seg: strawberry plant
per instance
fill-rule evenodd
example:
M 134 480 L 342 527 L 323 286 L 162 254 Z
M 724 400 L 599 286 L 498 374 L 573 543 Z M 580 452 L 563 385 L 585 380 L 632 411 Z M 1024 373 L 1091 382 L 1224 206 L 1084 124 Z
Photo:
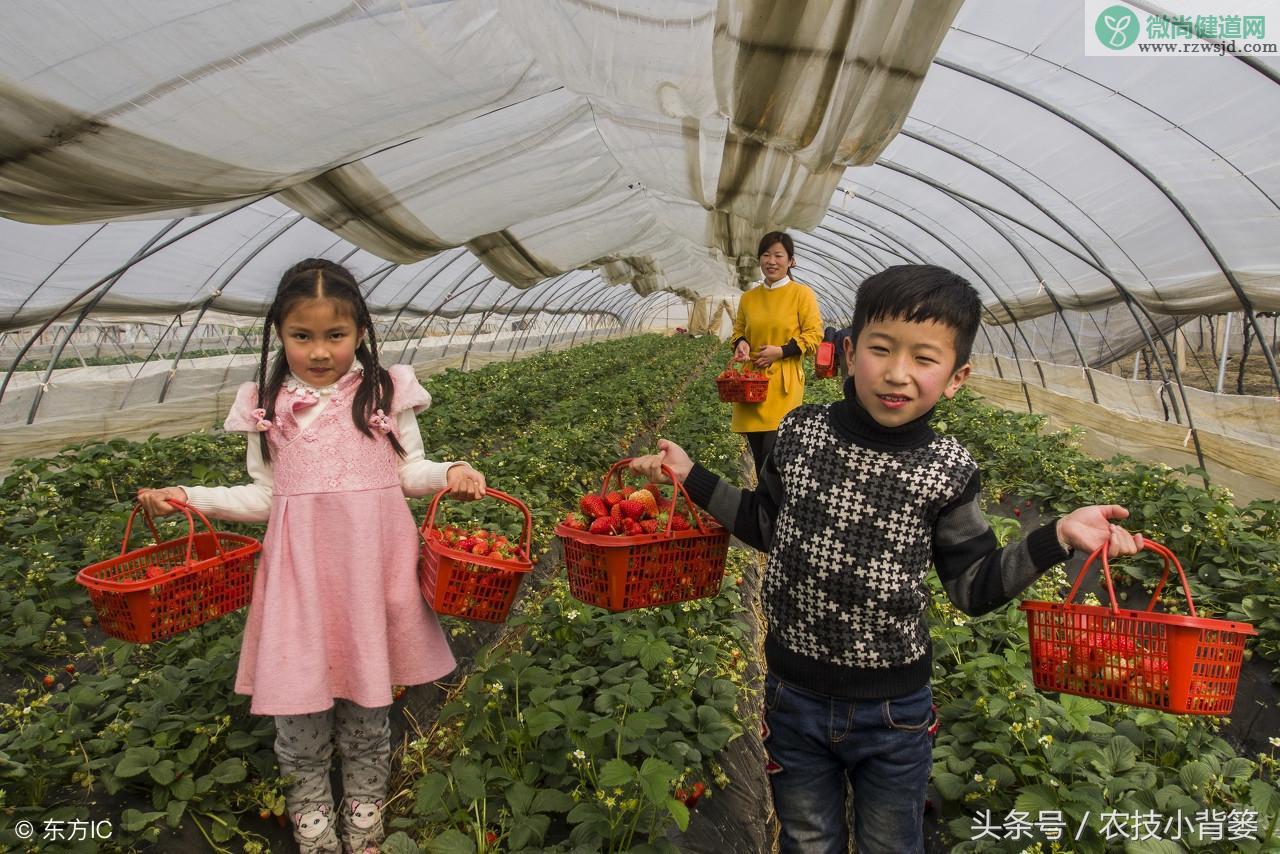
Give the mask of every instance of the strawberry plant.
M 1061 814 L 1073 830 L 1086 827 L 1069 849 L 1084 852 L 1114 851 L 1117 843 L 1101 837 L 1103 812 L 1192 816 L 1253 809 L 1259 826 L 1253 841 L 1192 839 L 1194 850 L 1237 852 L 1274 848 L 1280 819 L 1275 756 L 1246 759 L 1219 735 L 1219 720 L 1181 716 L 1073 696 L 1039 693 L 1031 685 L 1031 652 L 1024 619 L 1015 603 L 976 620 L 952 607 L 935 576 L 930 576 L 930 631 L 934 646 L 933 688 L 942 725 L 935 745 L 933 782 L 957 852 L 1052 850 L 1043 837 L 973 839 L 979 809 L 1001 818 L 1015 811 L 1030 816 Z M 1011 495 L 1031 499 L 1047 511 L 1062 512 L 1088 503 L 1122 503 L 1134 512 L 1132 525 L 1156 534 L 1181 555 L 1213 547 L 1190 517 L 1192 507 L 1212 516 L 1210 527 L 1226 532 L 1251 572 L 1259 600 L 1277 588 L 1260 565 L 1276 561 L 1274 545 L 1243 531 L 1248 519 L 1266 537 L 1276 530 L 1276 508 L 1258 503 L 1236 510 L 1222 496 L 1188 485 L 1176 472 L 1126 459 L 1093 460 L 1076 450 L 1073 433 L 1040 433 L 1043 419 L 987 406 L 963 389 L 953 400 L 941 402 L 933 423 L 936 431 L 955 435 L 979 461 L 987 496 L 996 501 Z M 1126 689 L 1137 703 L 1167 690 L 1168 662 L 1143 656 L 1140 649 L 1103 635 L 1090 644 L 1067 644 L 1065 638 L 1038 640 L 1037 662 L 1064 677 L 1084 680 L 1127 664 L 1132 673 Z M 1070 585 L 1059 566 L 1022 594 L 1025 598 L 1059 601 Z M 1217 616 L 1238 615 L 1250 596 L 1218 588 Z M 807 402 L 831 402 L 844 396 L 837 384 L 815 383 L 806 387 Z M 1021 533 L 1015 518 L 989 519 L 1001 543 Z M 1136 558 L 1115 564 L 1113 572 L 1144 571 L 1148 579 L 1157 566 Z M 1191 581 L 1198 604 L 1207 587 L 1202 576 Z M 1165 606 L 1177 610 L 1177 599 L 1169 597 Z
M 705 791 L 704 779 L 715 774 L 712 757 L 742 730 L 737 713 L 743 666 L 742 631 L 733 616 L 740 606 L 736 587 L 728 583 L 718 597 L 673 608 L 651 609 L 613 616 L 570 599 L 564 579 L 556 579 L 546 597 L 510 623 L 524 632 L 517 649 L 500 648 L 480 663 L 453 700 L 444 706 L 433 728 L 409 744 L 404 761 L 417 774 L 410 813 L 393 824 L 415 828 L 433 850 L 468 843 L 485 851 L 489 832 L 504 841 L 503 851 L 566 851 L 575 846 L 608 851 L 632 850 L 643 839 L 652 851 L 674 850 L 662 835 L 668 824 L 687 825 L 689 808 Z
M 955 436 L 970 450 L 982 469 L 985 490 L 997 501 L 1009 494 L 1029 499 L 1049 512 L 1062 513 L 1081 505 L 1119 503 L 1131 510 L 1127 526 L 1147 533 L 1177 554 L 1188 574 L 1193 597 L 1205 615 L 1248 622 L 1260 633 L 1247 648 L 1273 663 L 1273 680 L 1280 685 L 1280 501 L 1255 501 L 1237 508 L 1226 489 L 1201 487 L 1192 482 L 1197 471 L 1138 462 L 1122 455 L 1098 461 L 1080 451 L 1077 431 L 1045 432 L 1043 417 L 1009 412 L 982 404 L 965 390 L 940 404 L 934 427 Z M 1151 587 L 1159 576 L 1160 564 L 1152 555 L 1142 555 L 1116 566 L 1119 577 Z M 1168 588 L 1161 604 L 1168 612 L 1183 613 L 1186 605 Z
M 112 845 L 121 850 L 150 844 L 172 827 L 195 827 L 214 849 L 264 850 L 259 821 L 283 816 L 269 719 L 253 718 L 231 687 L 244 614 L 236 614 L 150 647 L 102 640 L 74 571 L 115 553 L 136 486 L 172 482 L 234 483 L 243 479 L 243 438 L 214 433 L 138 443 L 88 443 L 43 460 L 18 461 L 0 494 L 0 644 L 12 683 L 0 703 L 0 808 L 8 811 L 0 845 L 15 845 L 14 820 L 103 817 L 107 797 L 117 799 Z M 404 753 L 406 777 L 388 850 L 412 851 L 420 840 L 444 850 L 659 850 L 712 780 L 726 784 L 713 755 L 746 726 L 742 710 L 756 706 L 744 687 L 737 579 L 732 572 L 717 597 L 612 616 L 569 599 L 562 579 L 531 592 L 508 634 Z M 1011 608 L 973 621 L 954 611 L 936 589 L 931 624 L 936 653 L 935 691 L 943 711 L 934 781 L 959 850 L 1001 850 L 969 839 L 974 809 L 1060 809 L 1069 817 L 1100 808 L 1174 810 L 1253 808 L 1266 837 L 1280 814 L 1275 757 L 1238 757 L 1220 736 L 1215 719 L 1199 721 L 1030 690 L 1030 652 L 1021 615 Z M 474 460 L 494 486 L 527 500 L 534 518 L 532 558 L 545 551 L 569 507 L 587 525 L 598 516 L 578 504 L 636 437 L 659 427 L 711 470 L 739 479 L 742 449 L 711 382 L 727 355 L 705 341 L 640 336 L 431 379 L 434 406 L 419 417 L 429 457 Z M 938 411 L 938 430 L 957 434 L 981 462 L 990 498 L 1017 495 L 1046 509 L 1117 500 L 1186 560 L 1195 595 L 1214 615 L 1247 618 L 1264 632 L 1254 649 L 1280 660 L 1277 578 L 1280 504 L 1263 502 L 1236 509 L 1222 492 L 1187 486 L 1184 473 L 1122 460 L 1094 461 L 1079 453 L 1070 434 L 1042 434 L 1039 419 L 989 409 L 964 393 Z M 1158 665 L 1146 666 L 1141 649 L 1109 648 L 1104 638 L 1099 662 L 1041 648 L 1052 667 L 1128 668 L 1133 701 L 1163 689 Z M 478 503 L 458 528 L 517 541 L 509 520 Z M 606 515 L 656 521 L 660 515 L 635 488 L 603 502 Z M 805 397 L 827 401 L 841 395 L 838 383 L 810 383 Z M 1136 560 L 1116 569 L 1143 578 L 1154 567 Z M 1060 572 L 1033 595 L 1062 595 Z M 1098 838 L 1084 838 L 1073 850 L 1104 850 Z M 162 524 L 162 537 L 186 532 L 176 520 Z M 994 521 L 1002 537 L 1020 526 L 1012 519 Z M 731 551 L 730 570 L 746 558 Z M 261 528 L 230 526 L 260 536 Z
M 10 549 L 0 561 L 6 584 L 0 587 L 0 637 L 11 668 L 26 668 L 38 694 L 24 687 L 0 706 L 0 773 L 11 818 L 88 818 L 97 810 L 88 801 L 107 794 L 132 803 L 116 823 L 112 844 L 122 847 L 157 840 L 163 828 L 192 824 L 219 850 L 238 837 L 246 851 L 262 850 L 266 843 L 241 817 L 282 814 L 269 719 L 254 719 L 231 688 L 244 614 L 225 618 L 161 644 L 140 646 L 100 640 L 84 593 L 74 582 L 75 569 L 118 552 L 120 534 L 137 486 L 176 482 L 233 483 L 243 479 L 243 437 L 199 434 L 176 439 L 82 444 L 45 460 L 20 461 L 6 481 L 0 536 Z M 480 463 L 492 481 L 509 475 L 515 492 L 536 498 L 535 548 L 545 547 L 557 511 L 599 462 L 581 460 L 582 448 L 606 448 L 619 423 L 638 432 L 688 372 L 688 360 L 708 352 L 706 344 L 677 343 L 682 361 L 671 362 L 666 339 L 648 335 L 546 357 L 547 398 L 532 421 L 506 421 L 526 391 L 507 377 L 496 384 L 486 437 L 522 437 L 521 445 Z M 618 385 L 585 416 L 575 396 L 592 371 L 588 362 L 606 353 L 615 362 Z M 447 421 L 426 437 L 443 445 L 436 458 L 481 459 L 468 436 L 448 437 Z M 47 691 L 38 683 L 72 657 L 77 673 Z M 521 366 L 502 365 L 456 379 L 488 378 Z M 185 533 L 185 520 L 160 524 L 162 538 Z M 10 824 L 0 830 L 0 844 L 16 844 Z M 261 526 L 226 526 L 261 537 Z M 574 380 L 557 379 L 555 365 L 566 366 Z M 644 377 L 640 396 L 624 390 Z M 502 524 L 483 518 L 480 523 L 494 533 Z

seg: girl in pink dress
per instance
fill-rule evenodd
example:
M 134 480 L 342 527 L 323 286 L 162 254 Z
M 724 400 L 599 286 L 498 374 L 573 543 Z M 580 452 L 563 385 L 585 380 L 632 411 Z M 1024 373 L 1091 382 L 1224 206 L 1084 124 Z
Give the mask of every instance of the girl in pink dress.
M 284 795 L 301 852 L 376 850 L 383 836 L 381 816 L 390 769 L 389 711 L 392 686 L 428 683 L 449 674 L 456 665 L 438 621 L 419 593 L 416 576 L 419 537 L 405 498 L 447 490 L 456 497 L 474 499 L 484 495 L 485 477 L 466 463 L 426 461 L 415 415 L 431 402 L 409 366 L 380 367 L 373 322 L 354 278 L 342 265 L 309 258 L 285 272 L 265 320 L 259 382 L 242 384 L 223 429 L 248 433 L 247 468 L 253 483 L 234 487 L 171 487 L 139 490 L 139 500 L 156 515 L 177 511 L 169 500 L 184 501 L 215 519 L 268 522 L 243 640 L 235 691 L 252 696 L 251 712 L 276 717 L 275 749 L 282 776 L 293 777 Z M 328 779 L 334 741 L 342 760 L 344 794 L 336 809 Z M 284 344 L 268 372 L 269 337 L 273 328 Z

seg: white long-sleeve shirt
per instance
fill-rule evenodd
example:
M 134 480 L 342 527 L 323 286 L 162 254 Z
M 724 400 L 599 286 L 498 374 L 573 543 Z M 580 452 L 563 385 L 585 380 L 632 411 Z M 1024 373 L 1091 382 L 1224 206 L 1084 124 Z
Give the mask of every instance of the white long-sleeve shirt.
M 246 455 L 246 467 L 252 482 L 248 484 L 226 487 L 183 486 L 190 505 L 211 517 L 227 521 L 264 522 L 268 520 L 273 492 L 273 475 L 271 463 L 263 458 L 257 434 L 249 434 Z M 437 462 L 426 459 L 420 431 L 413 409 L 405 409 L 396 415 L 398 438 L 406 453 L 399 463 L 399 478 L 404 494 L 409 497 L 417 497 L 440 491 L 447 487 L 447 471 L 459 461 Z M 327 407 L 332 388 L 317 390 L 319 404 L 294 413 L 299 429 L 305 429 Z

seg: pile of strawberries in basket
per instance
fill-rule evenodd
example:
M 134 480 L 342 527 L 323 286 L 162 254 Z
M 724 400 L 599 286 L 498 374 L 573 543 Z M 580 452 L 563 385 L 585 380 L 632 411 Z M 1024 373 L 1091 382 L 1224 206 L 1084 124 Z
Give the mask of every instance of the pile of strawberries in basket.
M 561 522 L 565 527 L 595 534 L 630 536 L 666 532 L 669 520 L 672 531 L 685 531 L 691 529 L 691 520 L 684 512 L 674 510 L 672 501 L 659 498 L 660 491 L 652 485 L 629 492 L 614 490 L 601 495 L 593 492 L 583 496 L 579 501 L 579 512 L 569 512 Z
M 447 547 L 479 556 L 485 556 L 502 560 L 524 559 L 524 555 L 520 547 L 513 543 L 504 535 L 495 535 L 482 528 L 471 530 L 458 526 L 451 525 L 438 529 L 429 529 L 429 535 Z
M 147 566 L 145 570 L 145 577 L 149 580 L 153 580 L 162 578 L 173 571 L 186 568 L 188 564 L 179 563 L 177 564 L 155 564 Z
M 731 366 L 722 371 L 716 378 L 718 380 L 727 380 L 735 382 L 746 380 L 768 381 L 768 375 L 753 370 L 749 365 L 743 369 L 739 370 Z

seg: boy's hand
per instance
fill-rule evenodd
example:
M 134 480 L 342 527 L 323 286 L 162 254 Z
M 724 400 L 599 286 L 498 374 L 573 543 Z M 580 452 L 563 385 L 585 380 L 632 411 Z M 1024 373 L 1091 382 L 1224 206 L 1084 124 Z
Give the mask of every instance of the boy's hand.
M 185 504 L 189 500 L 185 490 L 180 487 L 167 487 L 158 489 L 139 488 L 136 499 L 143 505 L 145 511 L 154 516 L 162 516 L 178 512 L 178 508 L 169 502 L 173 500 L 179 501 Z
M 486 481 L 484 475 L 465 463 L 459 463 L 450 467 L 447 473 L 448 494 L 453 497 L 465 500 L 474 500 L 484 497 L 486 488 Z
M 1126 519 L 1130 515 L 1124 507 L 1117 505 L 1096 505 L 1077 509 L 1057 522 L 1057 533 L 1060 542 L 1086 553 L 1091 553 L 1105 543 L 1109 543 L 1107 553 L 1108 557 L 1135 553 L 1142 549 L 1143 537 L 1139 534 L 1132 534 L 1110 520 Z
M 744 340 L 739 342 L 735 348 L 733 359 L 740 362 L 747 361 L 750 359 L 750 345 Z
M 681 447 L 668 440 L 660 439 L 658 443 L 659 453 L 635 458 L 630 464 L 631 469 L 658 483 L 669 482 L 669 477 L 661 470 L 664 465 L 674 473 L 678 482 L 683 483 L 693 466 L 693 461 Z

